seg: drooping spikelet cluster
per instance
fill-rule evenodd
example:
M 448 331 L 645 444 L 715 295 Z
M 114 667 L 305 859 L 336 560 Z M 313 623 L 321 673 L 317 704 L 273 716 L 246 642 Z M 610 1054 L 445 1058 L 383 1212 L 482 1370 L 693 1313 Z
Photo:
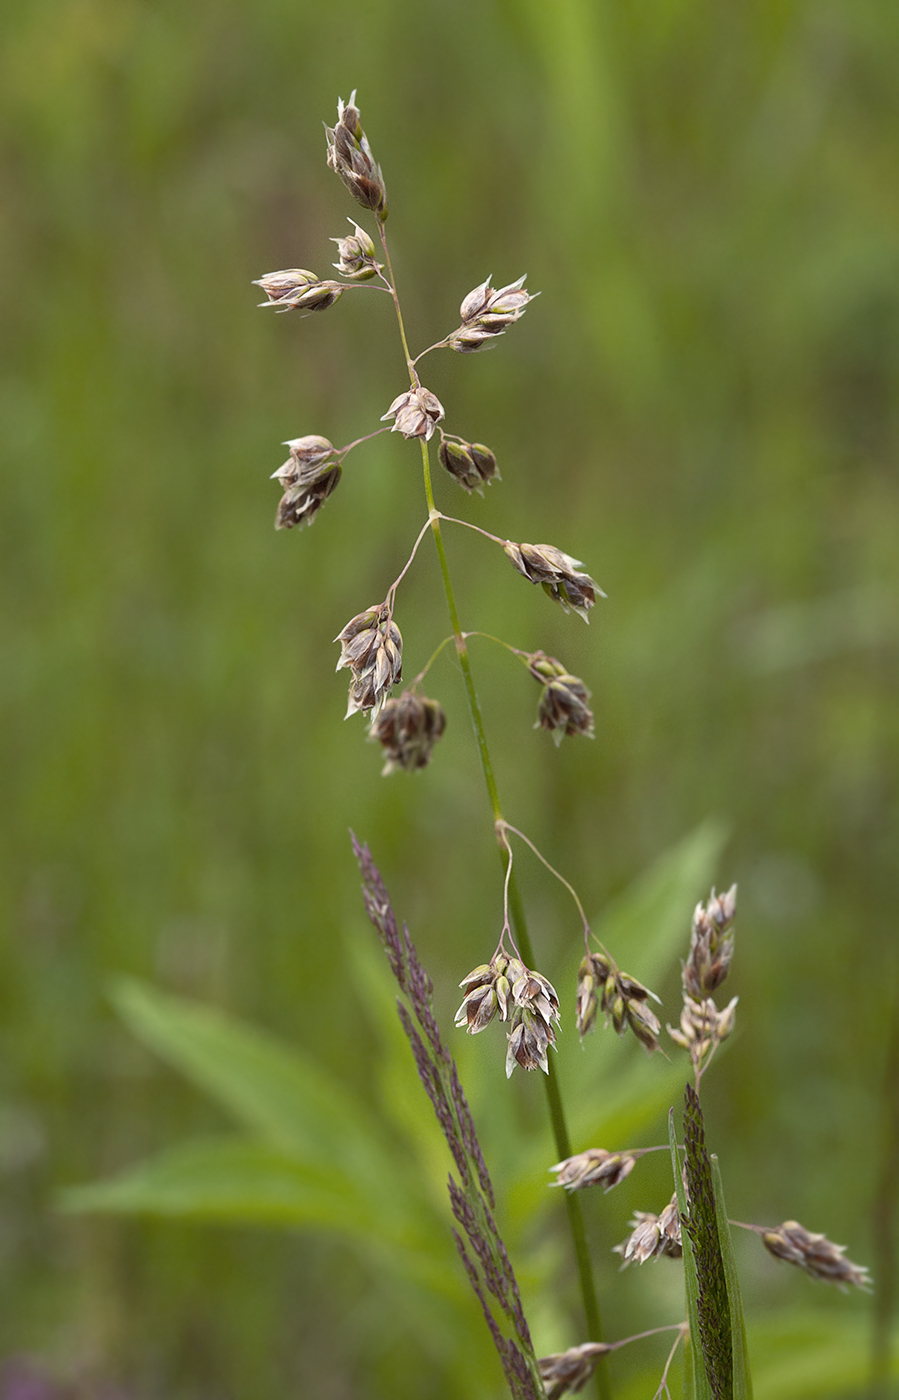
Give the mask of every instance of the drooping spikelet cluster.
M 580 562 L 551 545 L 535 545 L 505 541 L 504 550 L 518 572 L 534 584 L 540 584 L 548 595 L 560 604 L 564 611 L 572 610 L 588 622 L 587 612 L 595 605 L 596 596 L 606 596 L 589 574 L 580 571 Z
M 660 1023 L 647 1003 L 650 998 L 659 1001 L 654 993 L 634 978 L 621 971 L 605 951 L 587 953 L 580 964 L 577 989 L 577 1026 L 581 1039 L 594 1029 L 598 1010 L 603 1011 L 618 1035 L 625 1035 L 629 1029 L 650 1053 L 659 1048 Z
M 560 1019 L 558 998 L 554 988 L 544 976 L 527 968 L 519 959 L 500 952 L 487 964 L 479 965 L 459 983 L 467 992 L 456 1014 L 455 1024 L 473 1034 L 480 1032 L 498 1015 L 501 1021 L 509 1021 L 506 1073 L 510 1077 L 516 1064 L 528 1070 L 539 1068 L 549 1073 L 547 1050 L 556 1040 L 554 1026 Z
M 290 453 L 288 460 L 271 475 L 281 483 L 284 493 L 276 515 L 276 529 L 287 529 L 310 524 L 321 507 L 337 486 L 342 472 L 338 453 L 328 439 L 314 434 L 286 442 Z
M 492 340 L 501 335 L 521 317 L 533 297 L 524 288 L 525 276 L 497 290 L 490 286 L 491 276 L 465 296 L 460 308 L 461 326 L 442 343 L 459 353 L 473 353 L 485 348 Z
M 443 433 L 438 451 L 439 462 L 449 472 L 469 494 L 475 490 L 482 496 L 484 486 L 494 480 L 500 481 L 495 455 L 485 444 L 467 442 L 457 436 Z
M 542 727 L 550 732 L 557 747 L 565 736 L 583 735 L 590 738 L 594 738 L 594 716 L 589 707 L 590 692 L 581 679 L 569 673 L 561 662 L 539 650 L 528 658 L 529 672 L 543 687 L 538 709 L 538 719 L 534 727 Z
M 438 461 L 468 494 L 500 479 L 495 455 L 487 445 L 444 431 L 445 410 L 437 396 L 422 384 L 416 367 L 423 354 L 442 348 L 468 354 L 494 343 L 522 317 L 533 298 L 522 278 L 495 288 L 490 277 L 467 293 L 460 306 L 461 326 L 413 359 L 406 357 L 410 384 L 395 396 L 380 421 L 389 425 L 341 448 L 321 434 L 307 434 L 288 441 L 289 459 L 272 474 L 283 490 L 274 522 L 283 531 L 311 524 L 341 482 L 347 455 L 367 439 L 389 431 L 423 446 L 438 434 Z M 330 309 L 346 291 L 366 287 L 388 292 L 400 312 L 386 244 L 387 195 L 384 179 L 364 129 L 354 90 L 348 102 L 339 99 L 335 126 L 326 126 L 327 162 L 359 205 L 375 217 L 385 256 L 380 261 L 373 236 L 351 217 L 351 233 L 335 237 L 337 278 L 323 278 L 307 268 L 290 268 L 265 274 L 255 282 L 265 293 L 264 306 L 305 315 Z M 336 638 L 342 647 L 337 669 L 348 667 L 352 673 L 347 716 L 360 711 L 370 716 L 387 755 L 383 773 L 425 767 L 446 724 L 437 703 L 401 696 L 397 708 L 383 713 L 393 686 L 400 680 L 401 636 L 393 617 L 393 597 L 402 573 L 387 593 L 390 618 L 372 608 L 352 619 Z M 584 619 L 602 591 L 571 556 L 550 545 L 535 546 L 498 540 L 521 575 L 540 585 L 566 610 L 575 609 Z M 566 736 L 593 735 L 586 686 L 554 661 L 555 674 L 538 676 L 544 686 L 538 724 L 551 732 L 556 743 Z M 431 511 L 431 522 L 450 518 Z
M 539 1359 L 540 1374 L 546 1391 L 546 1400 L 560 1400 L 565 1394 L 574 1394 L 582 1391 L 594 1373 L 598 1359 L 615 1349 L 612 1344 L 588 1342 L 559 1353 L 554 1353 Z
M 379 715 L 373 718 L 369 737 L 380 742 L 387 758 L 382 772 L 386 775 L 398 769 L 413 771 L 422 769 L 429 763 L 434 746 L 443 735 L 446 722 L 444 712 L 437 701 L 421 696 L 410 690 L 405 690 L 399 697 L 387 699 L 382 704 Z
M 349 621 L 335 639 L 341 644 L 341 652 L 336 669 L 349 668 L 351 672 L 347 717 L 358 711 L 371 711 L 373 719 L 377 719 L 393 686 L 402 677 L 402 637 L 390 614 L 389 606 L 385 603 L 371 607 Z

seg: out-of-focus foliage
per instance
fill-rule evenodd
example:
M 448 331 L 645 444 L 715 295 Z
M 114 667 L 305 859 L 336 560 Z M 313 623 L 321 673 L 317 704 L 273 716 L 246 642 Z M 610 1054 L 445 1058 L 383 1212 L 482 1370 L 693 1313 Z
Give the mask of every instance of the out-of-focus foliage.
M 772 1222 L 795 1214 L 883 1274 L 896 1191 L 884 1177 L 887 1031 L 896 994 L 897 682 L 899 251 L 899 12 L 884 3 L 563 0 L 347 7 L 125 0 L 14 0 L 0 9 L 0 459 L 0 792 L 2 1051 L 0 1078 L 0 1339 L 3 1356 L 32 1352 L 49 1372 L 142 1400 L 458 1395 L 453 1322 L 383 1301 L 377 1268 L 321 1236 L 59 1216 L 57 1189 L 111 1175 L 181 1140 L 222 1132 L 220 1115 L 133 1041 L 105 998 L 110 978 L 124 973 L 265 1027 L 367 1102 L 380 1073 L 357 948 L 367 939 L 346 830 L 368 840 L 451 1016 L 458 979 L 493 950 L 501 908 L 498 869 L 460 682 L 448 650 L 428 677 L 450 725 L 427 773 L 385 779 L 358 717 L 346 723 L 332 637 L 395 578 L 424 513 L 415 446 L 383 438 L 352 455 L 339 489 L 309 532 L 272 533 L 281 440 L 315 432 L 342 443 L 370 430 L 405 383 L 387 298 L 359 291 L 312 321 L 258 311 L 251 279 L 283 265 L 326 271 L 355 206 L 325 165 L 321 125 L 354 86 L 388 187 L 392 246 L 414 347 L 454 329 L 461 297 L 492 270 L 499 286 L 525 272 L 541 300 L 490 355 L 425 360 L 451 430 L 492 447 L 504 480 L 468 503 L 447 479 L 438 504 L 510 539 L 546 540 L 577 556 L 608 593 L 588 628 L 562 615 L 469 532 L 448 542 L 465 625 L 559 657 L 592 688 L 598 738 L 555 747 L 533 724 L 537 695 L 520 666 L 485 640 L 471 643 L 506 812 L 574 882 L 591 910 L 603 908 L 660 854 L 711 815 L 733 834 L 712 878 L 741 883 L 733 984 L 741 1022 L 707 1080 L 706 1125 L 737 1217 Z M 739 1251 L 757 1394 L 826 1397 L 858 1391 L 867 1308 Z M 503 1211 L 527 1213 L 507 1144 L 544 1133 L 538 1083 L 505 1089 L 500 1050 L 481 1036 L 458 1049 L 466 1080 L 496 1126 Z M 682 1307 L 660 1266 L 620 1275 L 602 1265 L 602 1299 L 612 1336 Z M 447 629 L 433 561 L 423 550 L 397 601 L 411 676 Z M 520 861 L 542 971 L 560 981 L 580 934 L 564 896 Z M 586 1211 L 599 1260 L 624 1235 L 628 1213 L 668 1199 L 662 1174 L 652 1201 L 631 1181 Z M 828 1355 L 815 1380 L 766 1385 L 764 1334 L 796 1310 L 795 1336 L 779 1332 L 779 1366 Z M 534 1241 L 565 1305 L 572 1287 L 549 1222 Z M 607 1077 L 630 1072 L 618 1043 L 598 1035 L 586 1048 Z M 553 1304 L 544 1345 L 568 1345 Z M 676 969 L 665 1009 L 676 1020 Z

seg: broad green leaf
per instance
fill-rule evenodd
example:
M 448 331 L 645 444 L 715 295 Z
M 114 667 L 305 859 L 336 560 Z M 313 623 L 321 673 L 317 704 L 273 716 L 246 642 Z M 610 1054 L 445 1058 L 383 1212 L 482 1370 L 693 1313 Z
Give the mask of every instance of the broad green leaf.
M 650 981 L 664 974 L 672 960 L 687 953 L 693 909 L 698 900 L 706 898 L 715 875 L 715 868 L 727 835 L 726 827 L 709 819 L 664 853 L 619 896 L 603 912 L 591 927 L 619 963 L 632 975 Z
M 314 1060 L 295 1049 L 282 1046 L 275 1039 L 210 1008 L 161 993 L 129 979 L 118 984 L 114 994 L 116 1005 L 136 1035 L 220 1104 L 254 1137 L 315 1173 L 323 1170 L 352 1187 L 373 1211 L 389 1214 L 397 1226 L 405 1216 L 405 1228 L 413 1228 L 414 1219 L 421 1216 L 421 1191 L 403 1153 L 391 1143 L 363 1105 Z
M 250 1139 L 220 1137 L 190 1140 L 149 1159 L 108 1181 L 70 1189 L 62 1194 L 62 1208 L 75 1212 L 101 1212 L 189 1219 L 200 1222 L 235 1223 L 325 1229 L 344 1236 L 355 1249 L 398 1275 L 447 1299 L 459 1299 L 466 1289 L 452 1249 L 440 1247 L 444 1232 L 435 1217 L 431 1230 L 422 1235 L 398 1229 L 391 1213 L 377 1210 L 357 1184 L 333 1176 L 325 1167 L 300 1164 L 296 1159 Z
M 341 1176 L 336 1180 L 322 1167 L 314 1169 L 262 1143 L 239 1137 L 193 1139 L 144 1161 L 112 1179 L 67 1190 L 61 1200 L 67 1210 L 181 1216 L 199 1219 L 286 1225 L 318 1224 L 340 1229 L 356 1229 L 366 1213 Z
M 123 979 L 114 986 L 113 1002 L 135 1035 L 225 1108 L 240 1124 L 284 1151 L 319 1160 L 355 1160 L 369 1150 L 372 1131 L 367 1112 L 345 1088 L 326 1074 L 320 1065 L 295 1048 L 282 1045 L 271 1036 L 210 1007 L 168 995 L 130 979 Z

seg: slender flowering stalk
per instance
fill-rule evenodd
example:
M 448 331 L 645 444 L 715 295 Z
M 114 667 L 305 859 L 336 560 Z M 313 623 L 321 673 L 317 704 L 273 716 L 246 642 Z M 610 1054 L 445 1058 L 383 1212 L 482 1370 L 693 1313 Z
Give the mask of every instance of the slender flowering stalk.
M 336 238 L 338 282 L 299 267 L 258 279 L 270 306 L 305 313 L 329 309 L 349 287 L 371 284 L 389 292 L 393 301 L 410 386 L 395 396 L 382 419 L 397 435 L 420 444 L 428 518 L 407 564 L 380 602 L 366 608 L 340 629 L 338 668 L 351 671 L 347 717 L 359 711 L 371 715 L 371 733 L 386 753 L 384 773 L 422 769 L 429 761 L 447 722 L 440 703 L 418 693 L 416 683 L 396 698 L 390 693 L 402 678 L 403 640 L 395 615 L 397 592 L 429 527 L 433 535 L 494 823 L 503 821 L 498 790 L 450 575 L 431 481 L 428 442 L 439 431 L 439 458 L 445 469 L 469 492 L 499 479 L 494 453 L 483 444 L 444 430 L 445 407 L 420 381 L 408 344 L 386 236 L 387 198 L 385 182 L 366 135 L 354 92 L 348 102 L 339 101 L 337 122 L 326 130 L 328 163 L 360 206 L 376 217 L 382 257 L 366 229 L 351 219 L 351 234 Z M 549 1072 L 548 1049 L 554 1044 L 560 1004 L 551 983 L 534 968 L 534 957 L 508 848 L 501 847 L 504 875 L 504 933 L 498 955 L 506 956 L 510 990 L 502 1012 L 508 1018 L 507 1067 L 542 1068 L 547 1076 L 548 1105 L 559 1157 L 571 1154 L 559 1087 Z M 275 473 L 283 492 L 276 523 L 282 530 L 311 523 L 339 484 L 346 449 L 335 449 L 329 439 L 308 435 L 288 443 L 291 458 Z M 460 327 L 437 344 L 467 354 L 493 343 L 520 319 L 533 297 L 521 279 L 495 288 L 489 277 L 462 300 Z M 557 674 L 538 677 L 544 690 L 538 722 L 556 736 L 590 732 L 585 686 L 560 668 Z M 556 600 L 585 614 L 597 591 L 588 575 L 577 575 L 576 561 L 549 545 L 536 563 L 527 545 L 520 557 L 543 571 L 539 580 Z M 566 1205 L 576 1256 L 590 1341 L 600 1340 L 600 1321 L 578 1202 L 567 1198 Z M 467 988 L 465 1016 L 469 1029 L 480 1029 L 501 972 L 499 960 L 486 984 Z M 598 1368 L 598 1395 L 608 1394 L 604 1370 Z M 514 1365 L 507 1375 L 515 1394 Z
M 431 477 L 427 432 L 419 435 L 424 487 L 446 600 L 487 792 L 495 823 L 503 820 L 498 789 L 472 672 L 466 638 L 461 625 L 440 526 L 441 516 L 436 508 Z M 601 1340 L 602 1327 L 581 1211 L 576 1197 L 566 1195 L 566 1207 L 575 1255 L 588 1334 L 593 1340 Z M 570 1155 L 571 1147 L 560 1090 L 556 1078 L 548 1073 L 546 1080 L 548 1106 L 556 1147 L 560 1156 Z M 523 905 L 505 855 L 503 861 L 506 878 L 506 895 L 523 957 L 529 965 L 534 961 Z M 387 283 L 393 297 L 399 332 L 412 390 L 419 385 L 415 364 L 410 354 L 399 298 L 396 291 L 385 228 L 382 221 L 379 231 L 385 262 Z M 595 1372 L 598 1400 L 606 1400 L 610 1393 L 605 1369 L 600 1365 Z

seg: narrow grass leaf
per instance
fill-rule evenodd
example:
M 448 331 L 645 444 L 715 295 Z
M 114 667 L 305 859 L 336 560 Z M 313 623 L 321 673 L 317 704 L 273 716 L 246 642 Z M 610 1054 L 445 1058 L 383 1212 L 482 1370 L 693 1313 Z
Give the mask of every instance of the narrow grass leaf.
M 719 1242 L 725 1271 L 730 1318 L 733 1362 L 733 1390 L 734 1400 L 752 1400 L 752 1386 L 747 1347 L 745 1321 L 742 1307 L 741 1294 L 731 1233 L 725 1203 L 719 1162 L 717 1156 L 711 1154 L 712 1174 Z
M 684 1343 L 685 1371 L 685 1400 L 713 1400 L 712 1391 L 707 1378 L 700 1345 L 699 1310 L 699 1286 L 693 1250 L 686 1229 L 682 1227 L 683 1260 L 689 1333 Z M 669 1110 L 669 1139 L 678 1208 L 682 1221 L 687 1217 L 687 1201 L 678 1154 L 674 1122 L 674 1109 Z

